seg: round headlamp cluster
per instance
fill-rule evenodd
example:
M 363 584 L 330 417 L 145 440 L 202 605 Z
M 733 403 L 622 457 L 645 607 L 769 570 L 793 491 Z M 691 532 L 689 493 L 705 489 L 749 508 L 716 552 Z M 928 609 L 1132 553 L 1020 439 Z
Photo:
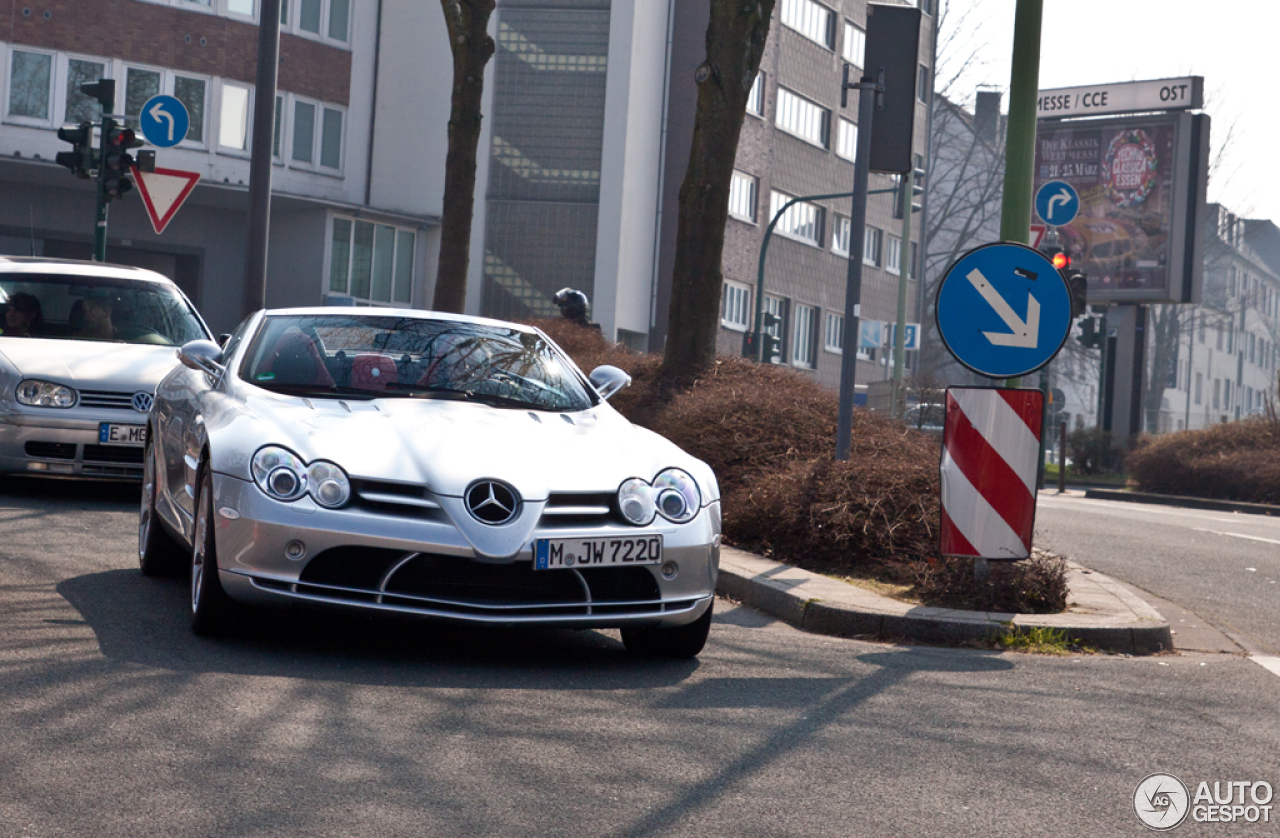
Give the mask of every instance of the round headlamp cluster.
M 77 396 L 75 391 L 67 386 L 51 382 L 34 379 L 28 379 L 22 381 L 18 386 L 16 394 L 18 402 L 27 406 L 58 408 L 63 409 L 73 407 L 77 401 Z
M 700 506 L 700 494 L 696 483 L 690 475 L 681 469 L 672 468 L 664 471 L 651 483 L 638 478 L 627 479 L 618 489 L 618 504 L 623 517 L 630 523 L 637 526 L 649 525 L 658 514 L 674 523 L 686 523 L 696 515 Z
M 350 497 L 350 483 L 344 471 L 334 463 L 318 460 L 308 465 L 287 449 L 275 446 L 269 446 L 261 449 L 253 456 L 251 468 L 255 483 L 268 496 L 280 501 L 294 501 L 309 493 L 319 505 L 329 508 L 337 508 L 346 504 Z

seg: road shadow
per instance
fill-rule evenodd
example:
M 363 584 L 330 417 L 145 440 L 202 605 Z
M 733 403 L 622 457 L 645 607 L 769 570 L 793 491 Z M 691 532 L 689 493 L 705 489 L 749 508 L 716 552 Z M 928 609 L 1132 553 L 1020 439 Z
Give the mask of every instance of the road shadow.
M 188 626 L 187 580 L 146 578 L 135 570 L 114 570 L 66 579 L 55 588 L 94 632 L 102 655 L 114 661 L 186 673 L 213 672 L 374 685 L 484 688 L 627 689 L 667 686 L 684 681 L 698 669 L 698 661 L 661 661 L 630 656 L 616 637 L 601 632 L 529 628 L 464 627 L 415 619 L 379 618 L 337 610 L 305 607 L 243 610 L 237 628 L 224 637 L 210 639 L 193 636 Z M 530 683 L 529 671 L 536 671 L 541 679 Z
M 75 480 L 19 475 L 0 475 L 0 505 L 9 504 L 30 508 L 56 507 L 61 508 L 78 505 L 82 508 L 105 509 L 120 511 L 137 508 L 140 497 L 140 483 L 135 481 L 121 481 Z

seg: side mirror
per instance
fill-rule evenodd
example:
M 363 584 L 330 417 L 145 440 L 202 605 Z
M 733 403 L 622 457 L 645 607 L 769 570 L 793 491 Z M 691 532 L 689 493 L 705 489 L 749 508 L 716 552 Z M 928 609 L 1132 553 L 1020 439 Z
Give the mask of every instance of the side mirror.
M 178 359 L 186 367 L 220 378 L 225 372 L 225 367 L 221 366 L 222 354 L 222 349 L 215 343 L 205 340 L 195 340 L 183 345 L 178 351 Z
M 609 365 L 601 365 L 590 372 L 589 379 L 602 399 L 606 400 L 632 383 L 632 379 L 626 372 L 615 366 Z
M 217 344 L 221 347 L 225 347 L 227 343 L 231 336 L 229 333 L 225 333 L 219 335 L 217 339 Z

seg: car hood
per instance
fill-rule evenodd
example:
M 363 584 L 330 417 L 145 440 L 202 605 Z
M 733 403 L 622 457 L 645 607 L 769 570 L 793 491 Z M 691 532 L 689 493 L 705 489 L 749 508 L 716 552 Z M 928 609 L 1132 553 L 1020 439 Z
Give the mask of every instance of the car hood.
M 661 436 L 633 425 L 605 403 L 581 412 L 564 413 L 493 407 L 481 404 L 437 399 L 381 399 L 369 401 L 308 400 L 264 394 L 247 397 L 244 407 L 262 422 L 254 448 L 274 442 L 290 448 L 306 460 L 327 459 L 339 464 L 353 477 L 426 484 L 436 495 L 460 497 L 474 480 L 487 477 L 510 482 L 527 501 L 545 500 L 553 492 L 614 491 L 626 479 L 637 476 L 650 481 L 663 469 L 675 466 L 688 470 L 698 481 L 707 501 L 719 498 L 710 468 Z
M 145 390 L 153 393 L 156 385 L 177 363 L 175 347 L 90 341 L 15 338 L 0 340 L 0 354 L 21 378 L 39 378 L 79 388 L 125 391 Z

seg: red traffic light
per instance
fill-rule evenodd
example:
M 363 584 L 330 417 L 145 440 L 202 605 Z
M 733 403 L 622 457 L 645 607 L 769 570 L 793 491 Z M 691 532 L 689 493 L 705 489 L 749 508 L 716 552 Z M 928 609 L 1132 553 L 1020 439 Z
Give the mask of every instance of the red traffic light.
M 1063 252 L 1059 252 L 1052 255 L 1052 262 L 1055 268 L 1061 270 L 1070 267 L 1071 259 L 1067 253 Z
M 130 149 L 144 145 L 143 141 L 139 140 L 135 132 L 129 128 L 111 130 L 108 136 L 108 140 L 111 145 L 118 146 L 124 149 Z

